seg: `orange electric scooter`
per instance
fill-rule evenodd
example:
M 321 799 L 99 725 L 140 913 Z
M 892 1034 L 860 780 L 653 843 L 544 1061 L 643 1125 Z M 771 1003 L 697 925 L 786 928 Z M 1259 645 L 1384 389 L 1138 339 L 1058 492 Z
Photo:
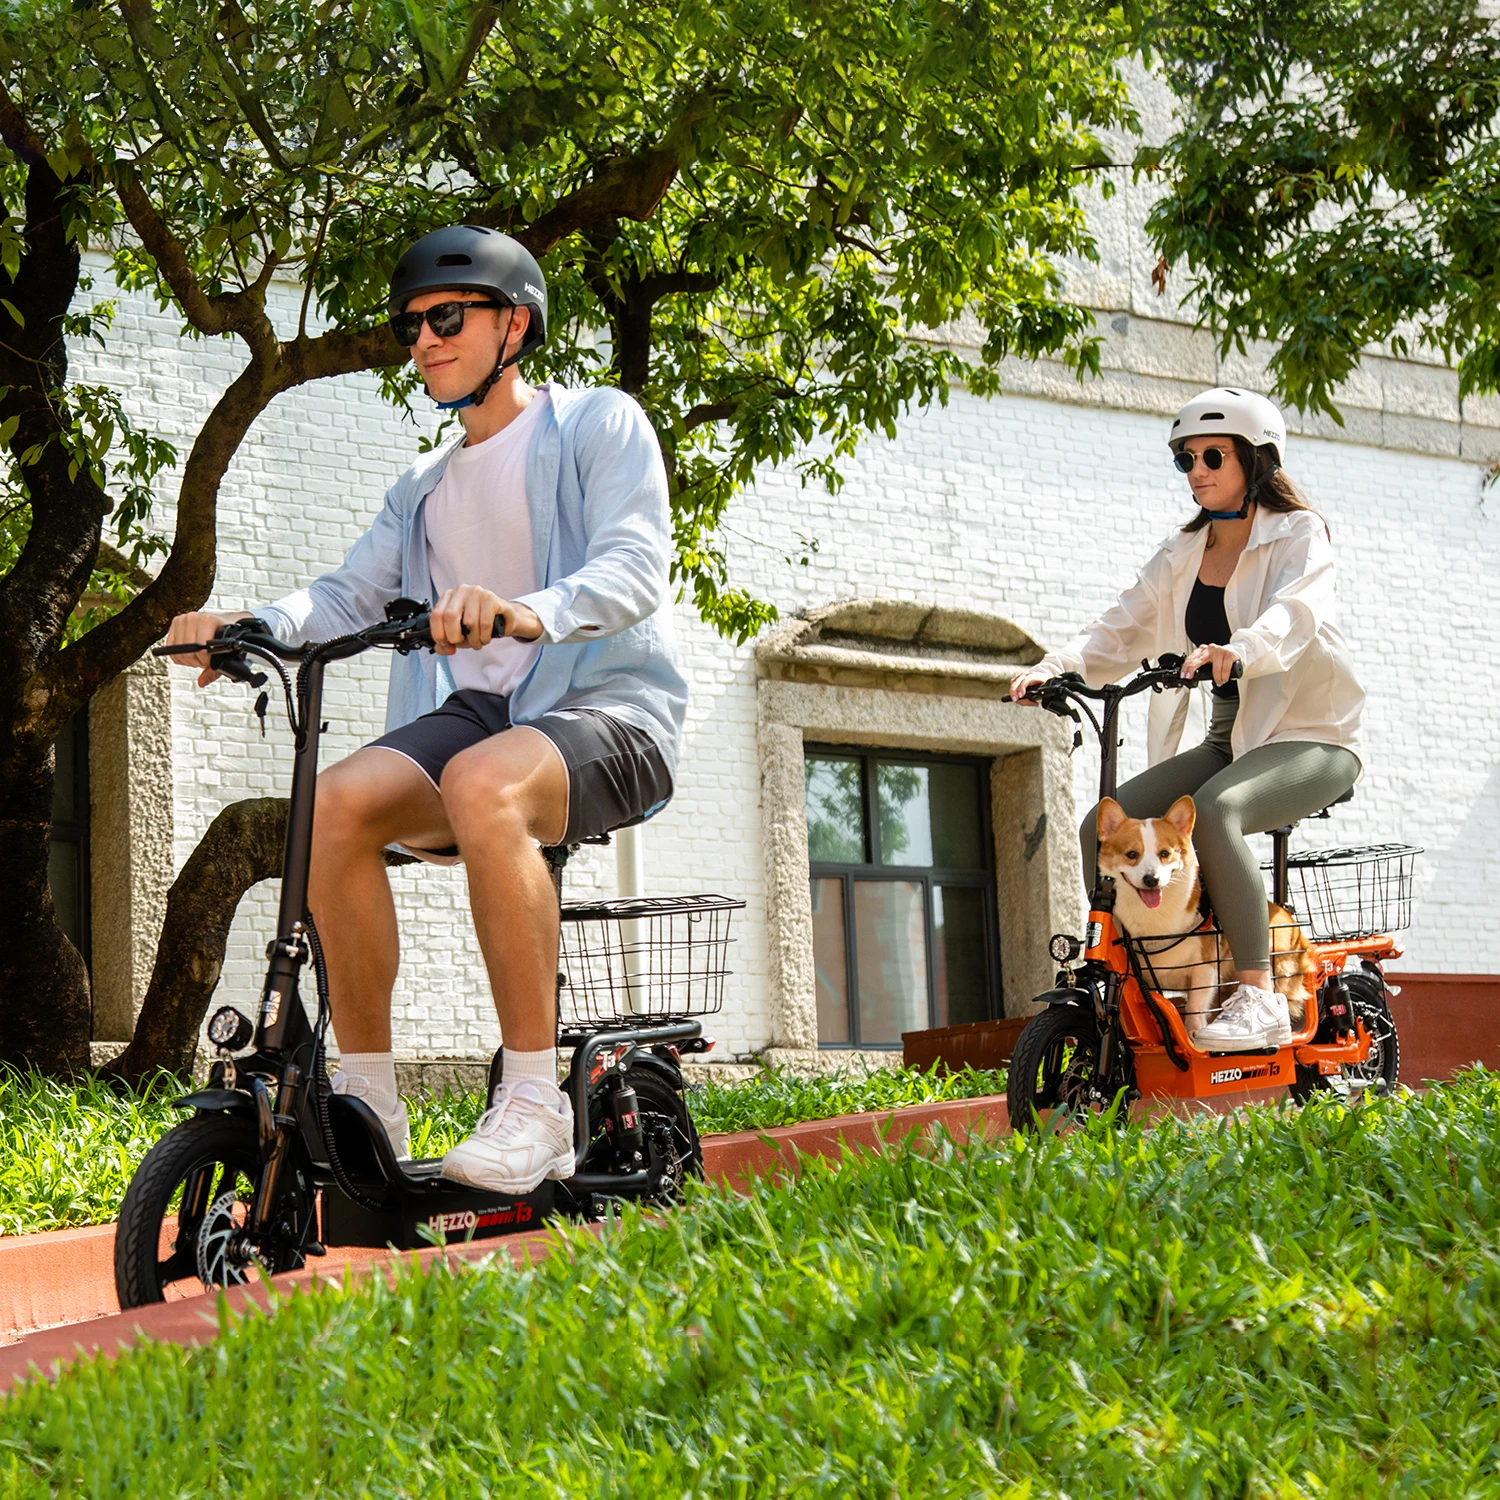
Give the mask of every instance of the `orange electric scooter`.
M 1166 1101 L 1288 1089 L 1299 1103 L 1319 1090 L 1388 1092 L 1396 1085 L 1399 1045 L 1382 965 L 1402 953 L 1389 932 L 1409 925 L 1414 845 L 1380 845 L 1289 854 L 1290 826 L 1273 830 L 1272 898 L 1294 915 L 1310 942 L 1314 968 L 1304 1024 L 1287 1045 L 1249 1052 L 1215 1053 L 1194 1046 L 1162 975 L 1171 969 L 1162 959 L 1175 939 L 1134 939 L 1114 918 L 1114 879 L 1096 875 L 1086 935 L 1054 935 L 1048 949 L 1060 966 L 1055 987 L 1036 999 L 1044 1008 L 1023 1028 L 1010 1063 L 1007 1103 L 1014 1128 L 1033 1128 L 1044 1111 L 1104 1109 L 1120 1099 L 1120 1113 L 1134 1099 Z M 1119 705 L 1134 694 L 1185 688 L 1180 657 L 1164 656 L 1126 683 L 1091 689 L 1077 673 L 1052 678 L 1027 694 L 1046 710 L 1075 721 L 1075 749 L 1086 717 L 1101 743 L 1100 799 L 1116 795 Z M 1214 930 L 1211 916 L 1197 932 Z

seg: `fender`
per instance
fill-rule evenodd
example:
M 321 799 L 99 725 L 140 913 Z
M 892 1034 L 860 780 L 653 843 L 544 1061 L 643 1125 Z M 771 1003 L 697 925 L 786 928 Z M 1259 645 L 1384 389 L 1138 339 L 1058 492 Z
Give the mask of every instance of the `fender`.
M 255 1111 L 254 1102 L 250 1096 L 242 1091 L 229 1089 L 205 1089 L 172 1100 L 173 1107 L 211 1112 L 226 1111 L 254 1116 Z
M 631 1066 L 642 1065 L 660 1074 L 674 1091 L 681 1092 L 686 1088 L 685 1079 L 678 1065 L 662 1057 L 647 1047 L 641 1047 L 631 1059 Z
M 1093 1006 L 1091 991 L 1079 988 L 1066 987 L 1050 990 L 1033 998 L 1033 1003 L 1051 1005 L 1071 1005 L 1088 1009 L 1092 1014 Z

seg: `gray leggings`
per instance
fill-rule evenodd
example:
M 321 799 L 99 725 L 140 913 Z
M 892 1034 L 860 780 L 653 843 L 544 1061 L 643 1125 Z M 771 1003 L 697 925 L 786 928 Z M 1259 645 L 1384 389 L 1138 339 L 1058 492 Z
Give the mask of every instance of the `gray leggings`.
M 1247 834 L 1261 833 L 1319 812 L 1354 785 L 1361 767 L 1356 754 L 1345 748 L 1317 742 L 1284 742 L 1261 746 L 1234 760 L 1229 738 L 1238 708 L 1237 698 L 1215 698 L 1209 734 L 1201 744 L 1153 767 L 1119 787 L 1116 799 L 1131 818 L 1161 817 L 1179 796 L 1193 794 L 1197 812 L 1193 836 L 1203 880 L 1239 971 L 1256 971 L 1270 968 L 1267 894 L 1260 863 L 1246 841 Z M 1086 887 L 1092 887 L 1097 855 L 1097 806 L 1079 828 Z

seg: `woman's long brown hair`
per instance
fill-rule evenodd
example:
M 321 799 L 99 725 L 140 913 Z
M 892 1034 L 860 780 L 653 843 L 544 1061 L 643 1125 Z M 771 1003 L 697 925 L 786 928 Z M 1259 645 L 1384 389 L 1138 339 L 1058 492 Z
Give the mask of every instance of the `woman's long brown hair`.
M 1233 435 L 1232 440 L 1248 483 L 1253 487 L 1255 504 L 1273 513 L 1305 511 L 1320 516 L 1328 533 L 1327 520 L 1311 506 L 1285 471 L 1277 464 L 1270 446 L 1253 446 L 1243 438 Z M 1211 524 L 1212 516 L 1200 506 L 1199 513 L 1182 527 L 1183 532 L 1194 533 Z

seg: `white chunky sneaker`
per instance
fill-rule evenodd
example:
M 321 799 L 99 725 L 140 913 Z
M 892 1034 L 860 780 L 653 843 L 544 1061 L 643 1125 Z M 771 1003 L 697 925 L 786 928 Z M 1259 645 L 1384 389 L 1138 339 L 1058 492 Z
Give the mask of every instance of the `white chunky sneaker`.
M 398 1099 L 393 1111 L 385 1109 L 370 1097 L 371 1090 L 369 1080 L 363 1076 L 340 1071 L 331 1078 L 331 1086 L 333 1093 L 361 1099 L 371 1108 L 386 1129 L 392 1148 L 398 1160 L 410 1159 L 410 1128 L 408 1110 L 404 1100 Z
M 447 1153 L 443 1160 L 442 1177 L 475 1187 L 520 1195 L 534 1191 L 544 1179 L 567 1179 L 575 1170 L 574 1117 L 571 1100 L 559 1087 L 543 1080 L 527 1079 L 510 1086 L 502 1082 L 495 1089 L 491 1106 L 480 1118 L 474 1134 Z
M 1286 998 L 1279 993 L 1239 984 L 1215 1019 L 1197 1031 L 1193 1043 L 1202 1050 L 1236 1052 L 1285 1045 L 1291 1041 L 1292 1032 Z

